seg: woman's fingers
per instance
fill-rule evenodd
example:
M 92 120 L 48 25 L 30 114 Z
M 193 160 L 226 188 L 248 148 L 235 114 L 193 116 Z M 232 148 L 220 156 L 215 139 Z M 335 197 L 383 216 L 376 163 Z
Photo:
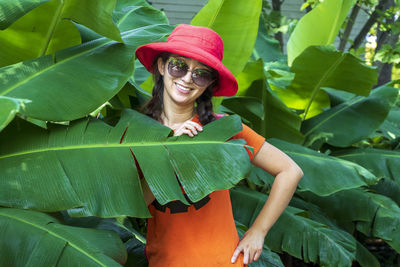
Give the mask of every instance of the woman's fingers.
M 249 262 L 249 255 L 250 257 L 249 252 L 250 251 L 244 250 L 244 254 L 243 261 L 244 264 L 248 264 Z
M 243 247 L 238 246 L 234 252 L 234 253 L 231 259 L 231 263 L 235 263 L 237 259 L 237 258 L 243 249 L 241 248 Z
M 262 250 L 257 250 L 254 256 L 253 260 L 256 261 L 258 260 L 262 252 Z
M 198 131 L 202 131 L 203 129 L 201 125 L 195 122 L 188 120 L 190 121 L 187 121 L 185 122 L 195 127 Z
M 204 129 L 199 124 L 189 120 L 189 121 L 184 122 L 179 128 L 174 131 L 174 136 L 179 136 L 183 134 L 186 134 L 190 136 L 191 137 L 193 137 L 198 134 L 198 131 L 202 131 Z

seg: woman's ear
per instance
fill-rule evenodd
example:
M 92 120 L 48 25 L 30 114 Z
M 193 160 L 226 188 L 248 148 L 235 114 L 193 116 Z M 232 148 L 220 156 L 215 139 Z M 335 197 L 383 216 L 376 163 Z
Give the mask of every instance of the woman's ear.
M 159 57 L 157 61 L 158 70 L 161 75 L 164 75 L 164 67 L 165 65 L 161 57 Z

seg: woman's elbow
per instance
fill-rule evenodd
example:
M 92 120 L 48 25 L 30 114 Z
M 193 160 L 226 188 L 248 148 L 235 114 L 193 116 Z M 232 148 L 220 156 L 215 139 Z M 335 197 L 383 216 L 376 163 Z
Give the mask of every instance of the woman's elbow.
M 292 172 L 292 177 L 296 178 L 296 180 L 300 181 L 300 180 L 304 175 L 304 173 L 302 169 L 295 163 L 293 163 L 290 169 L 291 174 Z

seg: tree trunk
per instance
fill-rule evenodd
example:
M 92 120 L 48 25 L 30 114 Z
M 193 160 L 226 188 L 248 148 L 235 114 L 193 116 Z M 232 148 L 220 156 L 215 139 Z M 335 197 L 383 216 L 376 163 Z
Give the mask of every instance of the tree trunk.
M 376 22 L 379 16 L 378 10 L 382 11 L 387 9 L 387 4 L 389 0 L 379 0 L 379 2 L 375 9 L 372 13 L 367 21 L 355 39 L 353 44 L 350 49 L 356 49 L 360 47 L 360 46 L 364 41 L 368 33 L 371 28 Z
M 281 17 L 281 5 L 282 5 L 284 1 L 278 0 L 272 0 L 272 12 L 275 12 L 279 14 L 279 17 Z M 279 42 L 281 49 L 282 50 L 284 46 L 283 41 L 283 36 L 282 32 L 277 32 L 274 36 L 275 39 Z M 278 25 L 279 28 L 282 25 Z
M 386 31 L 378 31 L 377 36 L 377 45 L 375 49 L 375 54 L 381 49 L 384 44 L 388 44 L 392 47 L 396 47 L 395 46 L 399 39 L 399 34 L 395 34 L 390 30 Z M 375 61 L 374 64 L 378 69 L 378 80 L 377 87 L 378 87 L 390 81 L 391 81 L 392 72 L 393 64 L 389 63 L 383 63 L 379 61 Z M 394 15 L 393 17 L 385 22 L 389 24 L 393 24 L 400 21 L 400 18 L 395 19 Z M 385 9 L 395 6 L 394 0 L 389 0 Z
M 341 38 L 338 50 L 344 51 L 346 45 L 350 35 L 352 29 L 360 9 L 360 5 L 356 4 L 355 5 L 352 10 L 347 24 L 342 38 Z

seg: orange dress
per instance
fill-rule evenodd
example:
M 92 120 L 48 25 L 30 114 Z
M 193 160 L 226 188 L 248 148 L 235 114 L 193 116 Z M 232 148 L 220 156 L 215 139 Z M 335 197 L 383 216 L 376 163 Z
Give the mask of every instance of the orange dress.
M 241 253 L 235 264 L 231 264 L 231 258 L 238 244 L 239 240 L 233 217 L 231 204 L 229 190 L 214 191 L 201 200 L 188 206 L 179 201 L 173 201 L 162 206 L 155 200 L 149 207 L 152 218 L 148 218 L 147 231 L 147 242 L 145 251 L 149 262 L 149 267 L 193 267 L 224 266 L 228 267 L 237 266 L 243 266 L 243 254 Z M 265 138 L 259 135 L 245 125 L 243 125 L 243 130 L 232 138 L 244 138 L 248 145 L 254 148 L 254 155 L 258 152 L 265 140 Z M 197 116 L 192 121 L 199 123 Z M 252 159 L 252 153 L 248 154 Z

